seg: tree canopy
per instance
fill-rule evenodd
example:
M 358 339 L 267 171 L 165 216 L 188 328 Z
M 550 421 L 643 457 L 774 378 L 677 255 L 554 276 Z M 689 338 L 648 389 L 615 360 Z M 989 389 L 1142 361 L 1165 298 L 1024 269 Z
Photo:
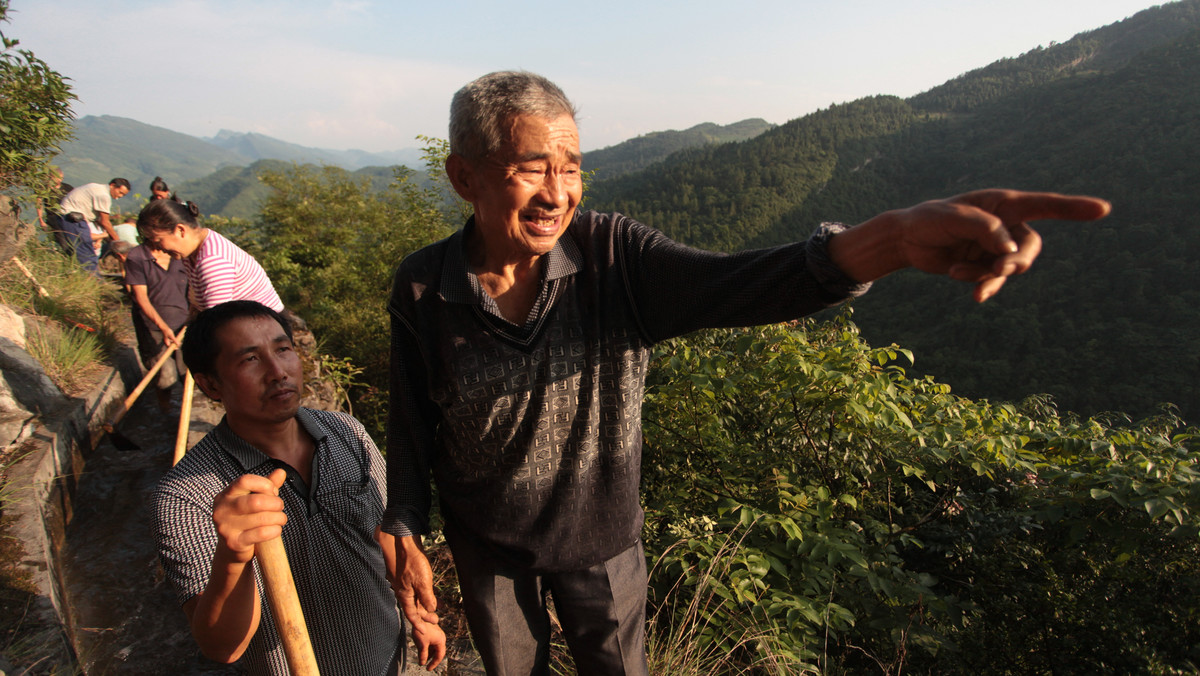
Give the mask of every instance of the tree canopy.
M 50 158 L 56 154 L 59 145 L 70 137 L 71 103 L 75 98 L 65 78 L 28 50 L 19 47 L 19 41 L 0 32 L 2 47 L 0 54 L 0 192 L 21 200 L 48 193 L 50 186 Z M 0 0 L 0 27 L 10 21 L 8 0 Z

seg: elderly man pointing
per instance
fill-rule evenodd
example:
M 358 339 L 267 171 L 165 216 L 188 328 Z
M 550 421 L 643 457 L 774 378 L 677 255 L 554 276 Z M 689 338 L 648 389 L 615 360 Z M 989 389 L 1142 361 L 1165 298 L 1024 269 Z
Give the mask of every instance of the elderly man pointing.
M 887 212 L 854 227 L 823 223 L 806 242 L 728 255 L 689 248 L 623 215 L 576 211 L 582 195 L 580 143 L 573 106 L 559 88 L 539 75 L 499 71 L 474 80 L 455 95 L 451 109 L 448 175 L 458 194 L 473 205 L 474 215 L 459 232 L 406 258 L 398 268 L 389 305 L 392 322 L 391 409 L 388 433 L 388 508 L 383 528 L 396 535 L 401 606 L 416 619 L 436 608 L 428 563 L 421 549 L 431 501 L 429 476 L 436 482 L 471 633 L 489 674 L 547 674 L 550 625 L 545 606 L 551 597 L 580 674 L 647 674 L 644 640 L 646 569 L 640 538 L 643 516 L 638 497 L 642 440 L 640 414 L 648 357 L 653 343 L 702 328 L 755 325 L 798 318 L 865 292 L 872 280 L 909 266 L 972 283 L 980 302 L 995 294 L 1009 276 L 1026 271 L 1040 252 L 1040 238 L 1025 222 L 1043 218 L 1090 220 L 1105 216 L 1110 205 L 1099 199 L 999 190 L 980 191 Z

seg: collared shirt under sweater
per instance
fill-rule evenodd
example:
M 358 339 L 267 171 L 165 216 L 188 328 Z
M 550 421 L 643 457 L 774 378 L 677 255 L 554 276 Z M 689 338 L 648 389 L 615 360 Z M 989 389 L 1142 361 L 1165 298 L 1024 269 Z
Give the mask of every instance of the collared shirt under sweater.
M 466 263 L 465 243 L 475 225 L 472 218 L 462 230 L 405 258 L 398 269 L 388 307 L 392 320 L 391 405 L 388 428 L 388 507 L 383 529 L 400 536 L 427 533 L 431 474 L 437 485 L 445 521 L 485 545 L 497 556 L 535 571 L 577 570 L 602 562 L 633 545 L 644 521 L 639 496 L 642 435 L 640 414 L 649 354 L 653 343 L 703 328 L 747 326 L 792 320 L 838 303 L 867 289 L 844 275 L 828 258 L 826 242 L 841 226 L 825 223 L 807 242 L 725 255 L 677 244 L 658 231 L 619 214 L 579 213 L 545 259 L 538 297 L 527 320 L 520 327 L 505 320 Z

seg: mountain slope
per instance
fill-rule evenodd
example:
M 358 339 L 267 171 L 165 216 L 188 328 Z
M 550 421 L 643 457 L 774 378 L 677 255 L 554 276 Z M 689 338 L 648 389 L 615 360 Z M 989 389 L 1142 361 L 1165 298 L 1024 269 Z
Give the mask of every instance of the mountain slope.
M 265 159 L 280 160 L 305 164 L 327 164 L 353 170 L 369 166 L 405 165 L 415 169 L 420 167 L 420 151 L 414 148 L 389 152 L 369 152 L 361 150 L 333 150 L 307 147 L 286 142 L 256 133 L 240 133 L 223 130 L 207 141 L 219 147 L 235 152 L 249 162 Z
M 106 183 L 113 177 L 124 177 L 131 181 L 134 193 L 147 196 L 149 183 L 156 175 L 165 178 L 170 185 L 209 174 L 225 166 L 246 164 L 245 160 L 236 154 L 191 136 L 125 118 L 106 116 L 85 116 L 75 121 L 75 138 L 62 146 L 62 152 L 54 161 L 63 169 L 65 181 L 76 186 L 92 182 Z
M 911 99 L 875 97 L 837 106 L 790 122 L 743 143 L 684 151 L 648 171 L 597 183 L 589 193 L 590 205 L 629 213 L 685 242 L 728 249 L 801 239 L 822 219 L 855 223 L 883 210 L 970 189 L 994 186 L 1090 193 L 1112 199 L 1116 211 L 1107 221 L 1087 226 L 1045 225 L 1046 251 L 1040 265 L 984 307 L 972 306 L 964 286 L 916 274 L 884 280 L 860 302 L 856 322 L 874 343 L 898 342 L 916 352 L 918 370 L 935 374 L 965 395 L 1019 399 L 1030 393 L 1051 392 L 1064 407 L 1087 413 L 1113 408 L 1146 415 L 1161 401 L 1175 401 L 1187 415 L 1200 415 L 1200 395 L 1194 385 L 1200 342 L 1200 308 L 1192 254 L 1200 250 L 1200 217 L 1196 216 L 1200 136 L 1200 0 L 1189 0 L 1149 9 L 1123 22 L 1085 33 L 1065 43 L 992 64 Z
M 148 185 L 155 176 L 161 176 L 174 188 L 228 168 L 245 168 L 260 160 L 334 165 L 353 170 L 371 166 L 402 164 L 420 168 L 420 150 L 412 149 L 381 153 L 372 153 L 360 150 L 331 150 L 303 147 L 259 134 L 222 131 L 212 139 L 202 139 L 129 119 L 112 116 L 86 116 L 75 121 L 75 138 L 64 145 L 55 162 L 64 170 L 64 181 L 76 185 L 92 182 L 105 182 L 117 176 L 131 180 L 134 193 L 143 197 L 148 194 Z M 211 178 L 210 184 L 228 180 L 232 174 L 223 170 L 221 175 Z M 235 211 L 244 214 L 250 202 Z
M 759 118 L 753 118 L 723 126 L 712 123 L 703 123 L 682 131 L 672 130 L 648 133 L 615 145 L 585 153 L 585 169 L 595 172 L 596 180 L 606 180 L 643 169 L 678 151 L 693 147 L 741 141 L 752 138 L 775 126 Z

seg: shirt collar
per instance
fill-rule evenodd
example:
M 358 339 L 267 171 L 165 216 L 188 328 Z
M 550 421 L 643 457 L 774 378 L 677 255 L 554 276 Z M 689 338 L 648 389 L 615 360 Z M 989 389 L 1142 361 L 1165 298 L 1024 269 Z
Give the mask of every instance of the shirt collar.
M 221 447 L 241 466 L 242 470 L 247 472 L 273 459 L 236 434 L 228 425 L 227 421 L 224 416 L 221 421 L 212 432 L 220 443 Z M 314 440 L 317 451 L 323 446 L 323 442 L 331 432 L 306 408 L 299 408 L 296 415 L 297 420 Z
M 482 290 L 475 275 L 471 273 L 467 264 L 466 244 L 469 234 L 475 227 L 474 216 L 470 216 L 464 227 L 449 237 L 447 253 L 443 267 L 441 282 L 441 295 L 449 302 L 468 304 L 478 304 Z M 568 235 L 579 215 L 577 211 L 575 216 L 567 231 L 558 239 L 553 248 L 547 255 L 541 283 L 545 285 L 557 279 L 578 273 L 583 268 L 583 259 L 577 243 Z

